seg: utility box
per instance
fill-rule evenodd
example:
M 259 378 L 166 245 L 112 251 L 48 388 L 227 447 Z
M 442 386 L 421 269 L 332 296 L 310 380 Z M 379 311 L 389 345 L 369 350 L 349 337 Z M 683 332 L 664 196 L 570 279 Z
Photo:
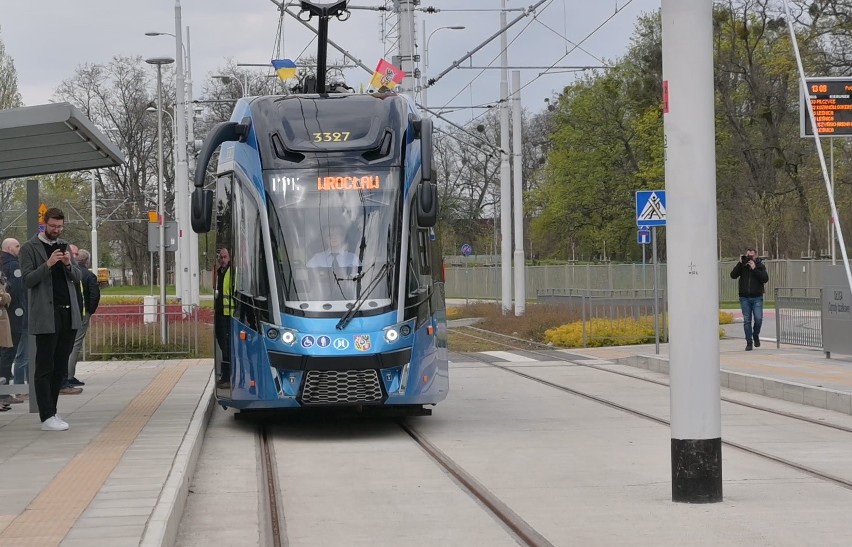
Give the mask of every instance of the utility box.
M 822 333 L 823 349 L 827 358 L 833 353 L 852 355 L 852 312 L 852 290 L 849 286 L 844 267 L 840 265 L 834 266 L 828 265 L 824 267 L 823 280 L 821 325 Z
M 144 324 L 149 324 L 156 323 L 158 318 L 158 296 L 143 296 L 143 320 Z

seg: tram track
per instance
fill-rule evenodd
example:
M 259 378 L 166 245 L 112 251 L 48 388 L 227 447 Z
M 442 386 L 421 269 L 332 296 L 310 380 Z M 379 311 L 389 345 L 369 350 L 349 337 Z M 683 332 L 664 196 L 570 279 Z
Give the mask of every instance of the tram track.
M 452 327 L 455 333 L 476 339 L 480 341 L 487 341 L 498 344 L 509 350 L 520 351 L 541 356 L 549 361 L 560 361 L 576 366 L 584 367 L 641 381 L 666 387 L 670 385 L 668 381 L 659 380 L 638 375 L 604 366 L 578 362 L 557 354 L 552 353 L 555 349 L 542 343 L 523 339 L 504 334 L 468 326 Z M 727 397 L 721 396 L 720 400 L 726 403 L 767 413 L 848 433 L 852 433 L 852 427 L 823 421 L 810 417 L 781 410 L 766 407 Z M 513 340 L 531 347 L 537 346 L 547 348 L 551 353 L 526 348 L 495 340 L 495 338 Z M 462 332 L 456 329 L 467 329 L 486 334 L 486 336 L 474 335 Z M 494 338 L 487 338 L 488 334 Z
M 423 450 L 434 462 L 455 480 L 462 489 L 482 504 L 495 519 L 511 531 L 517 540 L 530 547 L 553 547 L 552 543 L 548 540 L 486 487 L 465 470 L 446 454 L 429 441 L 425 436 L 418 432 L 403 420 L 399 420 L 399 425 Z
M 278 484 L 278 474 L 276 457 L 272 441 L 266 425 L 259 425 L 257 433 L 258 451 L 260 462 L 261 505 L 263 509 L 264 521 L 265 543 L 271 547 L 285 547 L 289 545 L 287 538 L 283 515 L 281 511 L 282 506 L 280 496 L 281 491 Z
M 509 366 L 492 362 L 476 353 L 465 354 L 482 363 L 497 369 L 549 387 L 626 413 L 661 425 L 670 426 L 670 421 L 636 409 L 625 406 L 613 401 L 587 393 L 528 374 Z M 813 477 L 836 485 L 846 489 L 852 490 L 852 480 L 845 479 L 793 461 L 748 446 L 738 442 L 722 439 L 722 444 L 749 454 L 771 461 Z M 749 404 L 743 404 L 737 401 L 723 398 L 724 401 L 753 409 L 767 412 L 791 419 L 798 420 L 846 432 L 852 432 L 852 429 L 836 424 L 825 423 L 806 417 Z M 593 365 L 576 363 L 568 359 L 553 359 L 548 355 L 549 360 L 559 360 L 567 362 L 575 366 L 582 366 L 660 385 L 669 386 L 666 383 L 603 368 Z

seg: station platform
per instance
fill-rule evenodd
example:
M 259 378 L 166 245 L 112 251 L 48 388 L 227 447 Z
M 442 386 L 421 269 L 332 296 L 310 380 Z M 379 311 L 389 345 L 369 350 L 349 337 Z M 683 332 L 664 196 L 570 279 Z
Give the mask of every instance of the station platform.
M 71 427 L 68 431 L 41 431 L 38 413 L 30 413 L 28 403 L 12 405 L 0 418 L 0 546 L 114 547 L 170 544 L 174 539 L 194 466 L 213 404 L 212 364 L 210 359 L 80 362 L 77 376 L 87 383 L 79 395 L 60 395 L 58 412 Z
M 82 394 L 60 396 L 59 411 L 72 428 L 64 432 L 42 432 L 37 414 L 28 413 L 28 404 L 18 404 L 0 417 L 0 546 L 106 547 L 180 545 L 179 527 L 211 414 L 215 411 L 210 360 L 80 362 L 77 375 L 87 383 Z M 653 528 L 651 520 L 671 517 L 667 496 L 668 460 L 667 427 L 631 424 L 631 419 L 569 400 L 554 390 L 529 384 L 520 400 L 511 376 L 481 365 L 464 354 L 453 354 L 453 391 L 432 417 L 418 422 L 425 435 L 470 465 L 472 472 L 508 500 L 514 500 L 521 512 L 544 520 L 536 525 L 558 544 L 570 544 L 583 537 L 589 545 L 605 538 L 626 544 L 675 544 L 677 529 Z M 852 355 L 826 359 L 821 351 L 785 346 L 777 349 L 771 340 L 753 352 L 744 352 L 742 339 L 721 340 L 723 397 L 739 389 L 744 397 L 767 396 L 782 400 L 777 404 L 820 412 L 837 411 L 840 423 L 852 423 Z M 812 513 L 824 507 L 825 486 L 818 488 L 789 473 L 766 469 L 727 450 L 726 493 L 725 511 L 743 511 L 748 499 L 762 516 L 767 509 L 762 501 L 780 496 L 771 489 L 795 487 L 795 501 Z M 561 384 L 628 397 L 666 415 L 668 389 L 652 384 L 639 386 L 620 376 L 602 380 L 586 367 L 567 366 L 536 352 L 486 352 L 489 360 L 525 370 Z M 596 492 L 608 515 L 627 508 L 611 500 L 630 492 L 635 498 L 638 484 L 648 485 L 638 500 L 650 494 L 658 506 L 649 513 L 636 514 L 633 523 L 644 522 L 640 536 L 629 525 L 600 536 L 600 531 L 566 528 L 564 518 L 549 514 L 535 500 L 558 499 L 565 511 L 594 510 L 594 503 L 578 494 Z M 813 455 L 818 449 L 831 475 L 852 478 L 846 470 L 849 441 L 824 434 L 815 446 L 812 432 L 802 436 L 775 423 L 746 416 L 740 409 L 724 418 L 739 427 L 726 427 L 722 435 L 759 440 L 773 431 L 783 433 L 785 449 Z M 575 364 L 645 367 L 647 375 L 666 372 L 668 345 L 662 343 L 657 356 L 654 345 L 558 350 Z M 552 469 L 537 495 L 526 496 L 531 484 L 510 482 L 518 467 L 533 461 Z M 494 449 L 491 435 L 505 440 L 510 449 L 505 474 L 495 460 L 478 453 L 480 442 Z M 623 436 L 630 436 L 631 472 L 612 473 L 623 464 Z M 852 528 L 835 520 L 836 538 L 847 538 Z M 683 518 L 680 534 L 699 517 L 674 509 Z M 743 487 L 757 477 L 762 490 L 753 494 Z M 565 438 L 571 441 L 559 458 L 548 452 L 564 445 Z M 549 429 L 566 420 L 566 430 L 558 435 Z M 792 503 L 774 508 L 785 514 L 794 508 Z M 578 466 L 566 476 L 565 460 Z M 836 498 L 838 510 L 852 500 Z M 652 426 L 653 435 L 634 437 Z M 542 399 L 551 412 L 540 415 Z
M 721 387 L 755 394 L 852 415 L 852 356 L 833 354 L 829 360 L 820 349 L 783 345 L 777 348 L 774 339 L 765 338 L 761 347 L 748 352 L 744 351 L 744 339 L 720 339 L 720 353 Z M 655 345 L 645 345 L 599 348 L 571 349 L 569 353 L 588 357 L 591 363 L 603 364 L 607 363 L 624 364 L 666 374 L 669 369 L 668 344 L 660 344 L 660 353 L 656 354 Z

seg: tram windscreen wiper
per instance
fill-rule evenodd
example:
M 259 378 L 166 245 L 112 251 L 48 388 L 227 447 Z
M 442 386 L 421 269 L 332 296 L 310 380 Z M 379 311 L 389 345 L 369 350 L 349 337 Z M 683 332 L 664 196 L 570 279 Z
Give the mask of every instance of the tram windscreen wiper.
M 380 281 L 384 279 L 392 264 L 391 262 L 386 262 L 379 270 L 374 278 L 366 288 L 363 293 L 353 304 L 341 318 L 336 327 L 337 330 L 341 330 L 345 328 L 354 316 L 360 309 L 366 301 L 368 297 L 378 285 Z

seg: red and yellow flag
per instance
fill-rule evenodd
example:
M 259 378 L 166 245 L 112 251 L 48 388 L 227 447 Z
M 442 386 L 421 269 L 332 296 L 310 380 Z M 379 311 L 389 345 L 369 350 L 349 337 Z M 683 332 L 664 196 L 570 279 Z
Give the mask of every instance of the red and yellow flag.
M 386 88 L 391 90 L 401 83 L 405 76 L 405 72 L 390 63 L 384 59 L 380 59 L 370 83 L 370 86 L 377 89 Z

